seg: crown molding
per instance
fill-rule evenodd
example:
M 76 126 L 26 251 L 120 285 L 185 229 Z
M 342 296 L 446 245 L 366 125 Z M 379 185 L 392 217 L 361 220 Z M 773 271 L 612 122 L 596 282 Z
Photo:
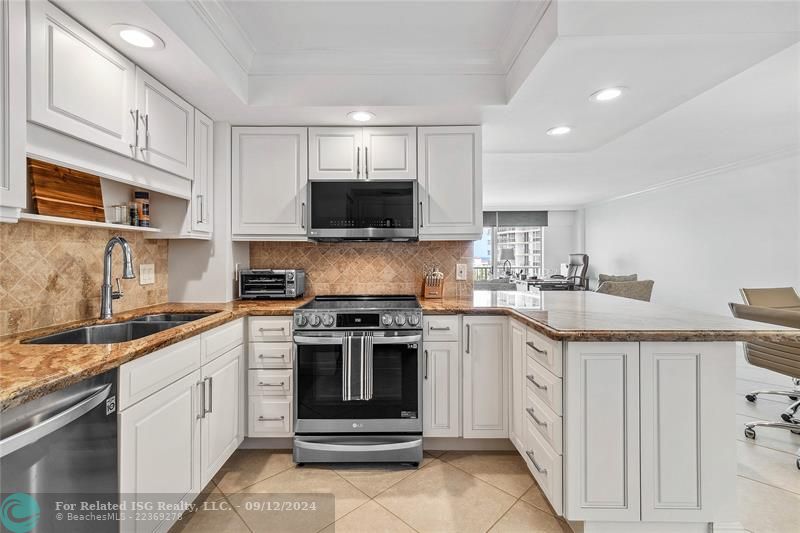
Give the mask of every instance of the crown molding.
M 186 0 L 187 4 L 196 12 L 219 42 L 228 52 L 234 60 L 238 63 L 245 73 L 249 73 L 253 59 L 256 54 L 255 48 L 236 19 L 222 2 L 218 0 Z

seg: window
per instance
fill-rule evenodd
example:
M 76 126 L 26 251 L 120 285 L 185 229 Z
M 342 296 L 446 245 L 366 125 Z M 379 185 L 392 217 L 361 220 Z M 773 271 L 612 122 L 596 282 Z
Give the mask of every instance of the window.
M 509 267 L 515 277 L 524 274 L 528 277 L 536 276 L 541 278 L 543 266 L 542 262 L 543 234 L 541 226 L 500 226 L 498 227 L 484 227 L 481 240 L 475 242 L 474 247 L 473 272 L 475 281 L 486 280 L 505 276 L 505 272 Z M 502 252 L 505 248 L 513 251 L 513 259 L 506 260 L 502 258 Z

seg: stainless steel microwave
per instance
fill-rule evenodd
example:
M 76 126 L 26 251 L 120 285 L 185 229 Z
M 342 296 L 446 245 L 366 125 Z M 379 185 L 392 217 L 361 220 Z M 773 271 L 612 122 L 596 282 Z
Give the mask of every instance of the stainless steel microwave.
M 310 215 L 308 237 L 313 240 L 325 241 L 358 240 L 409 241 L 418 239 L 418 194 L 416 181 L 392 181 L 386 180 L 362 181 L 345 181 L 325 180 L 309 182 L 309 209 Z

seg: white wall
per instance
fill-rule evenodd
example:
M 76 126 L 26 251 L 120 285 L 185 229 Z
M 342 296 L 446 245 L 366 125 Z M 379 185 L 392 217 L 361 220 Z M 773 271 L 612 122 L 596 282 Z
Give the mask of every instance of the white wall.
M 704 178 L 605 203 L 588 206 L 585 210 L 585 239 L 590 261 L 590 275 L 595 278 L 598 273 L 624 274 L 638 273 L 641 279 L 655 279 L 653 301 L 727 315 L 727 302 L 740 300 L 738 289 L 742 287 L 775 286 L 800 286 L 800 154 L 708 176 Z
M 568 254 L 582 252 L 576 241 L 576 211 L 548 211 L 548 226 L 543 229 L 543 267 L 552 274 L 560 272 L 560 264 L 568 262 Z

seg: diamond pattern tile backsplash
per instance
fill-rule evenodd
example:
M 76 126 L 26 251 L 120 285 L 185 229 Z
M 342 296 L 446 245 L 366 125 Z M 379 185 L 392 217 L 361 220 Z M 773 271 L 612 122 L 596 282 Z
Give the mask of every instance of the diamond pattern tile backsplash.
M 335 294 L 412 294 L 421 295 L 423 290 L 423 272 L 436 265 L 445 274 L 444 293 L 446 297 L 471 297 L 473 288 L 472 277 L 473 241 L 426 241 L 410 243 L 342 243 L 250 242 L 250 258 L 251 268 L 301 268 L 306 270 L 306 295 Z M 467 281 L 455 281 L 456 263 L 465 263 L 467 267 Z
M 103 254 L 106 243 L 114 235 L 120 235 L 132 244 L 135 271 L 138 279 L 140 263 L 151 263 L 155 265 L 156 283 L 142 286 L 137 279 L 121 280 L 124 297 L 113 302 L 114 310 L 121 311 L 168 301 L 168 240 L 148 240 L 139 232 L 44 224 L 22 221 L 15 224 L 0 224 L 0 336 L 71 321 L 98 317 L 103 268 Z M 118 247 L 114 251 L 112 276 L 121 277 L 121 253 Z

